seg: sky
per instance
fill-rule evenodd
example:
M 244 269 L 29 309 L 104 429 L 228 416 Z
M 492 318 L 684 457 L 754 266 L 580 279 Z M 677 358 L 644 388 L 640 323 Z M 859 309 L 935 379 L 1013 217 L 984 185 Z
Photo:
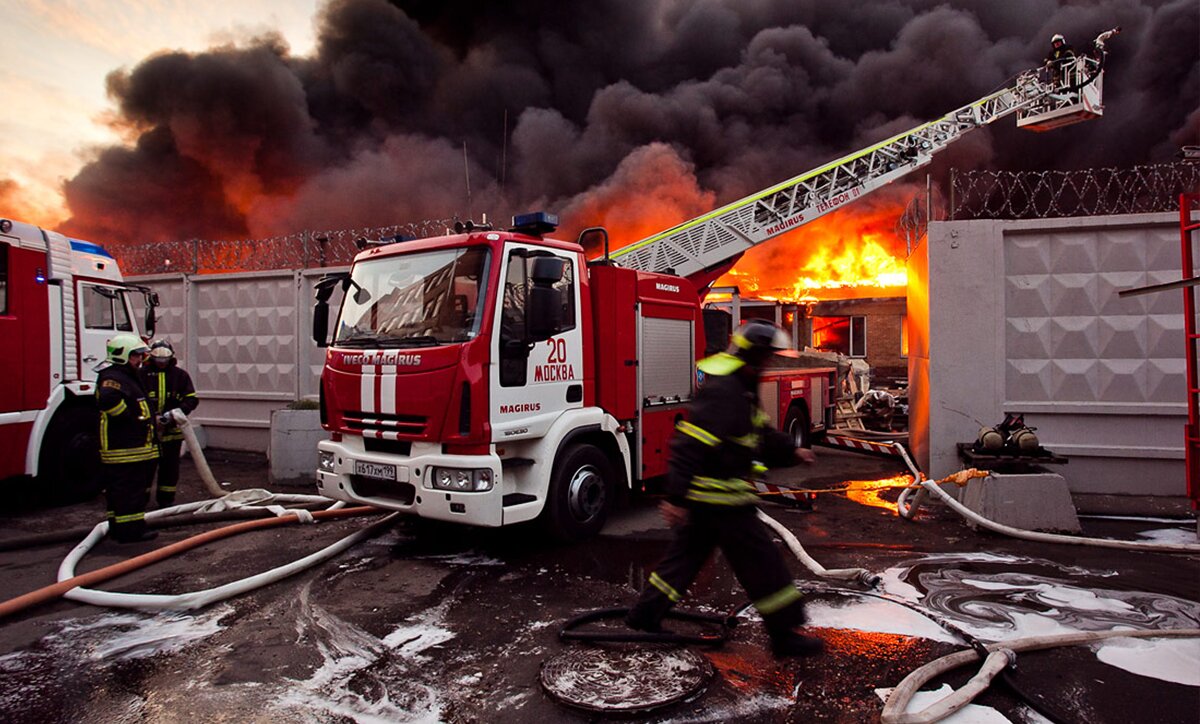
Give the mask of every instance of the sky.
M 1123 32 L 1110 42 L 1104 119 L 1044 134 L 1027 134 L 1005 121 L 972 133 L 939 156 L 932 174 L 943 179 L 950 168 L 1073 169 L 1170 162 L 1181 145 L 1200 143 L 1200 3 L 1192 0 L 534 0 L 479 3 L 466 0 L 213 0 L 201 3 L 178 0 L 0 0 L 0 18 L 8 31 L 0 48 L 0 89 L 10 101 L 0 119 L 0 204 L 4 214 L 110 244 L 196 238 L 259 238 L 303 230 L 355 228 L 542 209 L 559 213 L 567 227 L 608 226 L 618 246 L 697 215 L 972 102 L 1041 62 L 1056 31 L 1084 51 L 1096 34 L 1119 24 Z
M 22 219 L 52 227 L 67 216 L 61 193 L 62 181 L 76 174 L 95 147 L 121 143 L 122 135 L 111 126 L 113 110 L 106 93 L 105 77 L 113 70 L 131 67 L 150 56 L 165 50 L 202 51 L 221 44 L 242 41 L 269 32 L 281 35 L 297 55 L 311 52 L 315 42 L 314 22 L 318 0 L 64 0 L 0 0 L 0 26 L 6 29 L 0 47 L 0 96 L 9 100 L 0 119 L 0 179 L 16 182 L 23 191 L 19 196 L 38 218 Z

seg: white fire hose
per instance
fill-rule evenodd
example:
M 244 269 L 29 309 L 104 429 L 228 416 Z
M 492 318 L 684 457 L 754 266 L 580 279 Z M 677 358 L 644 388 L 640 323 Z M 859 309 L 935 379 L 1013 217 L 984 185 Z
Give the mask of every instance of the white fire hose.
M 888 696 L 881 717 L 882 724 L 923 724 L 939 721 L 963 707 L 987 687 L 996 674 L 1015 660 L 1015 652 L 1089 643 L 1115 637 L 1152 638 L 1169 637 L 1200 637 L 1200 629 L 1179 629 L 1175 630 L 1085 632 L 1060 635 L 1036 636 L 989 644 L 984 647 L 989 653 L 980 670 L 965 686 L 918 712 L 906 712 L 910 699 L 925 683 L 944 672 L 979 659 L 980 654 L 974 649 L 957 652 L 931 662 L 910 673 Z M 904 489 L 897 503 L 898 514 L 908 520 L 913 520 L 926 496 L 931 493 L 960 515 L 990 530 L 1022 539 L 1052 543 L 1064 543 L 1122 549 L 1174 553 L 1200 553 L 1200 545 L 1128 541 L 1045 533 L 1010 527 L 985 518 L 956 500 L 940 487 L 939 482 L 952 482 L 961 485 L 973 478 L 987 476 L 983 472 L 972 469 L 961 471 L 941 481 L 927 480 L 915 465 L 902 445 L 895 444 L 920 487 Z M 916 490 L 911 506 L 907 497 Z
M 109 607 L 163 610 L 187 610 L 200 608 L 270 584 L 320 563 L 377 534 L 393 523 L 399 514 L 394 512 L 375 523 L 309 555 L 277 568 L 205 590 L 173 595 L 143 594 L 112 592 L 76 587 L 66 592 L 63 597 L 80 602 Z M 181 410 L 171 410 L 171 414 L 188 444 L 191 456 L 208 492 L 213 495 L 214 499 L 178 505 L 147 513 L 145 518 L 149 521 L 178 516 L 238 509 L 263 508 L 279 516 L 295 516 L 303 523 L 313 523 L 314 519 L 309 510 L 284 507 L 288 504 L 299 505 L 333 502 L 326 510 L 342 509 L 346 503 L 316 495 L 276 494 L 263 489 L 248 489 L 229 491 L 223 489 L 212 474 L 190 421 Z M 71 551 L 60 565 L 56 580 L 63 581 L 75 577 L 75 566 L 91 548 L 107 534 L 109 523 L 105 521 L 96 525 L 88 536 Z
M 913 695 L 928 681 L 945 672 L 977 660 L 981 655 L 974 649 L 963 650 L 935 660 L 911 672 L 888 696 L 881 715 L 882 724 L 923 724 L 939 721 L 963 707 L 986 688 L 997 673 L 1014 661 L 1016 652 L 1090 643 L 1116 637 L 1139 638 L 1200 637 L 1200 629 L 1176 629 L 1172 630 L 1129 630 L 1081 632 L 1068 634 L 1036 636 L 988 644 L 984 647 L 989 653 L 982 668 L 966 685 L 918 712 L 905 712 Z
M 807 553 L 795 535 L 780 523 L 758 509 L 757 515 L 760 519 L 780 536 L 791 551 L 809 571 L 820 577 L 843 580 L 856 580 L 869 586 L 877 586 L 881 579 L 875 573 L 861 568 L 827 569 Z
M 181 409 L 172 409 L 169 413 L 184 436 L 187 445 L 198 472 L 209 494 L 217 498 L 224 497 L 228 491 L 222 489 L 212 473 L 202 452 L 200 444 L 190 421 Z
M 982 516 L 956 500 L 940 487 L 939 481 L 927 480 L 914 464 L 902 445 L 895 444 L 920 486 L 911 505 L 906 501 L 912 488 L 904 490 L 900 495 L 897 508 L 901 517 L 910 520 L 914 519 L 927 491 L 960 515 L 992 531 L 1022 539 L 1040 542 L 1085 545 L 1116 549 L 1174 553 L 1200 554 L 1200 544 L 1177 544 L 1148 541 L 1128 541 L 1047 533 L 1016 528 L 996 522 Z M 979 477 L 979 472 L 972 469 L 949 476 L 944 482 L 954 482 L 961 485 L 970 477 Z

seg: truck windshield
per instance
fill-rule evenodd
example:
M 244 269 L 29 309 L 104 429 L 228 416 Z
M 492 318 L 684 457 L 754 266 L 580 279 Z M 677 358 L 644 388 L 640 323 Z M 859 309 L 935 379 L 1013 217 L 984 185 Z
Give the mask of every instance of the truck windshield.
M 487 247 L 467 247 L 411 254 L 361 262 L 354 266 L 340 316 L 334 344 L 349 346 L 429 346 L 467 341 L 478 335 L 482 314 L 480 303 L 485 296 L 490 255 Z

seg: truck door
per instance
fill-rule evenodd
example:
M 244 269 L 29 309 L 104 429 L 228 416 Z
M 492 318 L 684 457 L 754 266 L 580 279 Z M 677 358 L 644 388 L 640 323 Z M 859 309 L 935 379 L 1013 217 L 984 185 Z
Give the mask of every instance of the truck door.
M 560 414 L 567 409 L 583 407 L 583 355 L 577 258 L 575 253 L 511 243 L 505 250 L 504 265 L 501 270 L 500 301 L 494 327 L 491 372 L 491 422 L 495 442 L 543 436 Z M 526 325 L 526 304 L 532 284 L 531 273 L 534 261 L 538 256 L 556 256 L 564 260 L 563 276 L 553 287 L 561 294 L 562 312 L 556 334 L 545 340 L 529 343 Z
M 79 309 L 80 379 L 94 379 L 96 375 L 95 368 L 106 358 L 106 341 L 119 332 L 135 332 L 125 297 L 117 288 L 107 285 L 80 281 L 78 285 L 77 294 Z
M 28 409 L 23 398 L 23 376 L 25 371 L 24 350 L 26 335 L 22 325 L 22 316 L 16 313 L 14 296 L 17 289 L 10 276 L 10 267 L 13 248 L 11 244 L 0 241 L 0 338 L 4 339 L 7 352 L 0 357 L 0 375 L 4 380 L 4 384 L 0 386 L 0 412 L 15 412 Z

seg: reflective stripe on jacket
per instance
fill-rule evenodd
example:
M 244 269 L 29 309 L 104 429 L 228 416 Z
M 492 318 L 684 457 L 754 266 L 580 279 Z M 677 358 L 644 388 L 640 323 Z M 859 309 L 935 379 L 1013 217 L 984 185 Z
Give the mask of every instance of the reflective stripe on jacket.
M 99 434 L 101 462 L 107 464 L 130 463 L 156 459 L 159 455 L 151 410 L 135 371 L 127 365 L 110 365 L 99 372 L 97 379 L 96 396 L 100 411 Z
M 146 363 L 137 371 L 155 415 L 175 409 L 180 409 L 186 414 L 190 414 L 200 404 L 189 374 L 172 360 L 168 367 L 159 368 L 152 362 Z M 160 438 L 162 442 L 182 440 L 184 436 L 177 427 L 171 426 L 161 431 Z
M 688 409 L 688 419 L 679 422 L 670 444 L 670 462 L 665 490 L 674 502 L 683 505 L 741 506 L 756 503 L 757 496 L 748 480 L 761 472 L 760 460 L 775 467 L 795 464 L 794 446 L 791 437 L 770 428 L 769 417 L 758 407 L 757 390 L 751 388 L 744 375 L 736 374 L 745 364 L 738 356 L 723 353 L 704 359 L 698 366 L 706 378 Z

